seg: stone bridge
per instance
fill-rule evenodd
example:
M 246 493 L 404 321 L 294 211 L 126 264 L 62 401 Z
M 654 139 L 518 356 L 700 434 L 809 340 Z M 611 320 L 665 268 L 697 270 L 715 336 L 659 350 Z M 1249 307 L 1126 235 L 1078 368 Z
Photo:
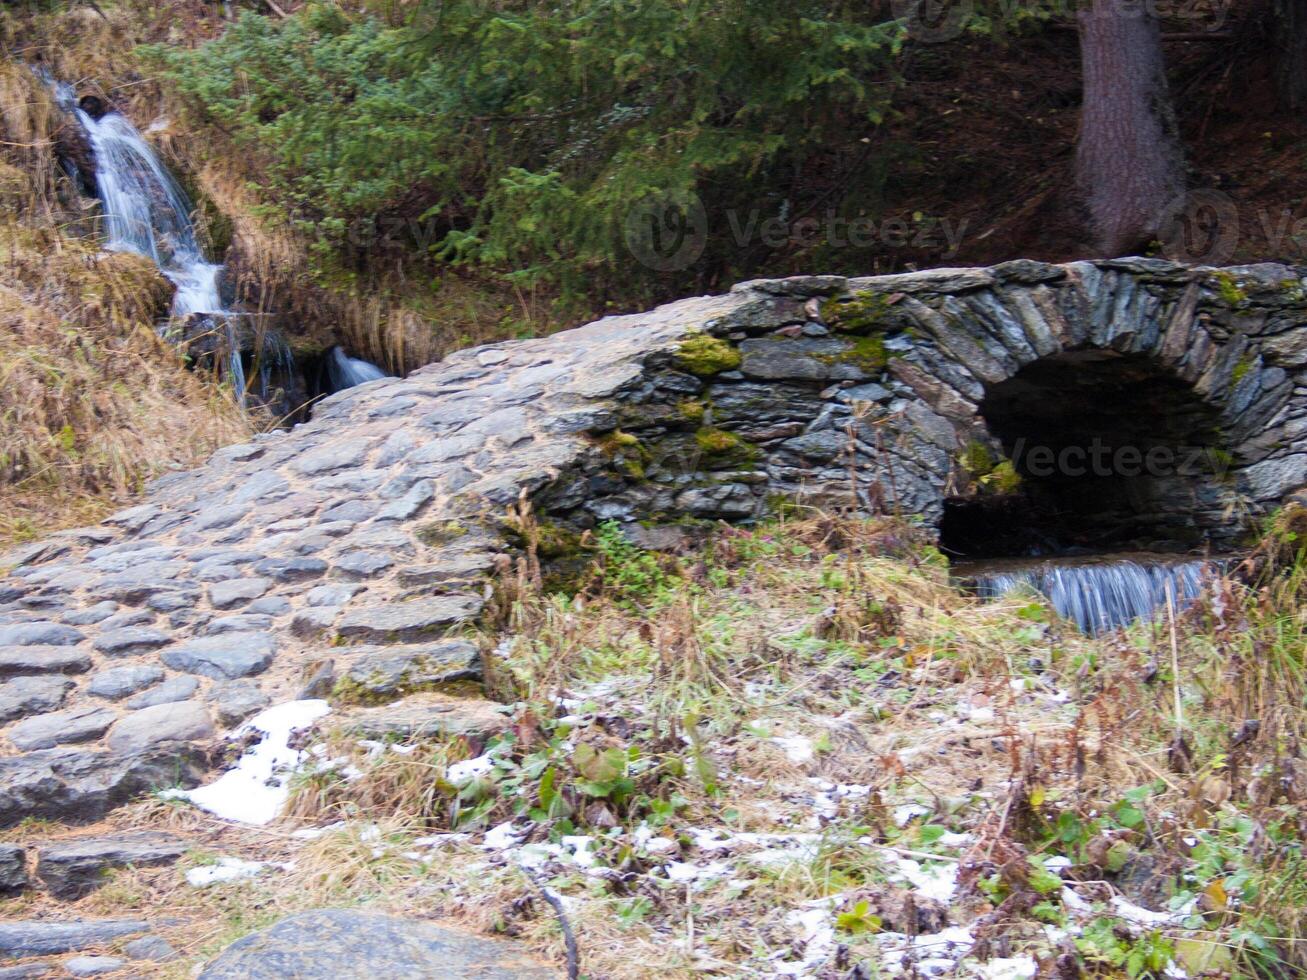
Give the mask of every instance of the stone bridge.
M 1151 259 L 1049 265 L 1030 262 L 862 279 L 807 277 L 745 283 L 723 296 L 689 299 L 640 315 L 614 317 L 552 337 L 463 350 L 402 380 L 375 381 L 324 400 L 309 423 L 219 451 L 202 468 L 157 479 L 141 502 L 93 527 L 58 533 L 0 557 L 0 825 L 35 816 L 86 821 L 154 786 L 197 782 L 213 764 L 216 735 L 269 703 L 325 695 L 337 706 L 333 719 L 370 733 L 450 730 L 494 724 L 494 707 L 467 694 L 481 673 L 474 631 L 494 574 L 517 544 L 509 512 L 527 498 L 555 544 L 600 521 L 619 521 L 651 546 L 688 518 L 742 520 L 766 514 L 779 500 L 917 515 L 956 553 L 1003 553 L 1039 543 L 1221 549 L 1237 544 L 1252 519 L 1307 483 L 1307 278 L 1291 267 L 1189 268 Z

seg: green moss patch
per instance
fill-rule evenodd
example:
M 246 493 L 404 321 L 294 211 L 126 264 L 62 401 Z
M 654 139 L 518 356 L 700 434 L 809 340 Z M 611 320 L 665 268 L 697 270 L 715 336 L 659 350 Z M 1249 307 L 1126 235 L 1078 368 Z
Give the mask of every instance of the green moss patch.
M 694 334 L 683 341 L 676 351 L 675 358 L 678 366 L 691 373 L 702 376 L 712 375 L 737 368 L 741 362 L 741 356 L 738 350 L 724 340 L 705 334 Z

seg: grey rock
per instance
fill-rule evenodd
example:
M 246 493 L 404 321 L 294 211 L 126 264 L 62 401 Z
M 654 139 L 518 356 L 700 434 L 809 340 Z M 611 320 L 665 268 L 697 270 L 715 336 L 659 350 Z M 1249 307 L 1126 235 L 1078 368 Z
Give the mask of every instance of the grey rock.
M 153 688 L 136 695 L 125 702 L 125 706 L 133 711 L 165 704 L 169 704 L 186 700 L 193 696 L 200 686 L 198 680 L 190 676 L 175 676 Z
M 73 674 L 82 673 L 90 669 L 91 659 L 87 654 L 65 647 L 27 646 L 0 648 L 0 678 L 37 674 Z
M 250 614 L 263 615 L 275 617 L 283 616 L 291 611 L 291 604 L 288 599 L 282 596 L 266 596 L 250 603 L 246 608 L 246 612 Z
M 0 684 L 0 724 L 33 714 L 52 711 L 60 707 L 68 691 L 75 686 L 73 681 L 61 676 L 20 676 Z
M 265 577 L 250 577 L 228 580 L 215 583 L 209 587 L 209 601 L 216 609 L 227 609 L 250 602 L 263 596 L 271 585 L 271 580 Z
M 382 507 L 376 514 L 377 521 L 396 521 L 409 520 L 415 516 L 433 499 L 435 491 L 434 484 L 427 479 L 413 485 L 404 495 Z
M 157 936 L 144 936 L 125 943 L 122 948 L 123 952 L 130 958 L 134 960 L 145 960 L 155 962 L 168 962 L 179 958 L 177 951 L 165 940 Z
M 198 602 L 200 594 L 197 589 L 187 588 L 183 589 L 170 589 L 157 591 L 147 599 L 147 605 L 156 611 L 169 613 L 185 609 L 191 609 Z
M 302 475 L 310 476 L 345 468 L 359 466 L 373 443 L 373 439 L 365 438 L 334 440 L 329 444 L 305 453 L 291 463 L 291 468 Z
M 400 740 L 445 738 L 456 736 L 485 739 L 506 729 L 512 720 L 499 704 L 462 697 L 433 700 L 440 695 L 426 695 L 422 703 L 410 698 L 396 703 L 370 707 L 358 707 L 346 710 L 332 723 L 360 737 L 381 740 L 395 739 Z
M 0 895 L 13 895 L 22 891 L 29 885 L 30 881 L 26 866 L 26 851 L 22 846 L 14 844 L 0 844 Z
M 91 705 L 81 705 L 67 710 L 47 713 L 26 719 L 15 724 L 8 732 L 9 741 L 21 751 L 51 748 L 61 744 L 72 744 L 89 741 L 100 737 L 117 719 L 117 713 L 105 707 Z
M 254 714 L 269 706 L 271 700 L 253 681 L 243 680 L 216 685 L 209 693 L 209 701 L 213 704 L 219 723 L 226 727 L 234 726 Z
M 339 608 L 321 606 L 302 609 L 296 612 L 292 618 L 290 627 L 293 634 L 300 637 L 307 638 L 318 636 L 329 630 L 339 614 Z
M 361 500 L 345 501 L 328 509 L 321 514 L 321 519 L 327 522 L 348 521 L 357 523 L 369 519 L 378 511 L 379 507 L 375 502 Z
M 266 631 L 272 627 L 273 621 L 270 616 L 247 613 L 216 618 L 207 623 L 200 632 L 205 636 L 237 632 Z
M 274 558 L 260 561 L 254 567 L 258 574 L 268 576 L 280 582 L 297 582 L 319 577 L 327 571 L 326 561 L 314 558 Z
M 215 732 L 207 709 L 197 701 L 185 701 L 146 707 L 125 716 L 114 725 L 106 739 L 110 750 L 127 754 L 136 753 L 162 742 L 175 741 L 194 741 L 210 737 Z
M 46 621 L 35 621 L 0 626 L 0 647 L 19 646 L 71 646 L 79 643 L 86 638 L 82 632 L 65 624 Z
M 86 692 L 97 697 L 113 700 L 122 699 L 162 680 L 166 674 L 160 667 L 149 665 L 136 665 L 112 668 L 92 675 Z
M 100 819 L 108 811 L 152 790 L 176 785 L 195 786 L 208 767 L 204 753 L 195 746 L 172 743 L 142 752 L 127 754 L 69 748 L 46 749 L 10 757 L 0 757 L 0 826 L 8 826 L 28 817 L 88 822 Z
M 248 504 L 242 502 L 228 505 L 204 509 L 197 517 L 194 522 L 194 526 L 198 531 L 224 529 L 235 524 L 243 518 L 249 510 Z
M 364 586 L 353 584 L 332 583 L 314 587 L 306 594 L 306 601 L 309 607 L 334 606 L 341 606 L 356 594 L 363 590 Z
M 834 460 L 847 450 L 850 438 L 845 433 L 832 430 L 824 430 L 805 434 L 789 439 L 782 443 L 783 448 L 797 453 L 806 458 L 822 462 Z
M 126 965 L 126 961 L 118 957 L 98 955 L 88 955 L 71 958 L 63 963 L 64 970 L 74 977 L 92 977 L 116 971 Z
M 199 980 L 280 980 L 292 976 L 300 980 L 339 980 L 346 977 L 437 977 L 448 980 L 553 980 L 559 973 L 530 961 L 523 947 L 511 941 L 483 938 L 420 921 L 342 909 L 303 912 L 235 942 L 215 958 L 199 975 Z
M 153 614 L 145 610 L 137 610 L 117 614 L 106 619 L 99 624 L 102 633 L 106 631 L 114 631 L 127 627 L 151 624 L 154 620 Z
M 131 919 L 108 919 L 85 921 L 0 921 L 0 953 L 14 957 L 53 955 L 65 953 L 103 944 L 120 937 L 149 931 L 151 927 L 146 921 Z
M 34 980 L 34 978 L 46 977 L 50 975 L 53 968 L 48 962 L 30 962 L 11 966 L 0 967 L 0 980 Z
M 234 633 L 194 639 L 168 649 L 162 655 L 163 662 L 173 669 L 221 680 L 241 677 L 260 673 L 270 665 L 277 649 L 272 635 L 265 632 L 247 633 Z
M 157 629 L 142 627 L 128 627 L 101 634 L 93 643 L 94 649 L 109 656 L 120 657 L 131 656 L 156 649 L 172 641 L 169 634 Z
M 369 578 L 374 577 L 393 566 L 394 562 L 393 558 L 383 552 L 365 551 L 354 551 L 343 554 L 334 561 L 335 570 L 348 576 L 358 578 Z
M 339 636 L 383 643 L 422 638 L 448 625 L 469 620 L 479 614 L 484 604 L 480 597 L 472 595 L 449 595 L 361 608 L 347 611 L 337 627 Z
M 105 601 L 91 606 L 66 612 L 62 618 L 65 623 L 72 626 L 78 626 L 93 625 L 111 617 L 119 608 L 117 602 Z
M 365 648 L 354 657 L 337 687 L 338 694 L 368 700 L 393 697 L 429 689 L 455 681 L 481 679 L 481 662 L 479 652 L 474 645 L 465 641 L 452 640 L 447 642 L 418 645 L 406 648 L 396 647 Z
M 168 834 L 146 831 L 142 832 L 70 839 L 42 845 L 38 851 L 37 873 L 51 893 L 64 900 L 73 900 L 88 894 L 105 883 L 106 871 L 126 867 L 151 867 L 173 863 L 189 849 L 189 844 Z

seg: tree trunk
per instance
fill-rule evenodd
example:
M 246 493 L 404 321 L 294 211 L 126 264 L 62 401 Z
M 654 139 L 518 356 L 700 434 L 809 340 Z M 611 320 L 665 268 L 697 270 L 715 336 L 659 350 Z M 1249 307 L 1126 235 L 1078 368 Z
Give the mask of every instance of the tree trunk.
M 1183 156 L 1169 96 L 1157 22 L 1144 4 L 1126 4 L 1118 0 L 1092 0 L 1092 4 L 1078 13 L 1083 83 L 1083 100 L 1076 161 L 1078 184 L 1088 206 L 1095 244 L 1106 257 L 1141 252 L 1155 237 L 1164 211 L 1184 191 Z
M 1278 46 L 1277 59 L 1277 81 L 1283 108 L 1297 112 L 1307 106 L 1307 0 L 1276 0 L 1274 6 L 1273 35 Z

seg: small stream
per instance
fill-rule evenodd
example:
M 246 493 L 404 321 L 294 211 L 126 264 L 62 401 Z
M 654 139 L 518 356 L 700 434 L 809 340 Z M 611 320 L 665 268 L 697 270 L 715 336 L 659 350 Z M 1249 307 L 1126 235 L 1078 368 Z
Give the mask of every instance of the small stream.
M 160 326 L 160 333 L 171 342 L 192 351 L 212 352 L 225 379 L 243 405 L 254 399 L 283 415 L 302 407 L 287 401 L 289 381 L 299 370 L 289 345 L 279 331 L 259 328 L 247 313 L 226 307 L 220 294 L 224 266 L 207 259 L 192 220 L 193 204 L 140 133 L 124 115 L 111 109 L 96 117 L 79 106 L 74 88 L 37 71 L 53 89 L 61 107 L 74 115 L 88 137 L 95 164 L 95 191 L 103 206 L 105 250 L 130 252 L 149 257 L 176 287 L 169 321 Z M 381 369 L 334 346 L 328 354 L 327 374 L 332 392 L 386 376 Z
M 1219 560 L 1140 552 L 1077 557 L 1004 559 L 955 562 L 951 574 L 981 598 L 994 599 L 1026 587 L 1044 595 L 1061 617 L 1073 621 L 1084 633 L 1095 635 L 1134 623 L 1165 616 L 1169 593 L 1178 610 L 1200 595 L 1212 577 L 1220 572 Z

